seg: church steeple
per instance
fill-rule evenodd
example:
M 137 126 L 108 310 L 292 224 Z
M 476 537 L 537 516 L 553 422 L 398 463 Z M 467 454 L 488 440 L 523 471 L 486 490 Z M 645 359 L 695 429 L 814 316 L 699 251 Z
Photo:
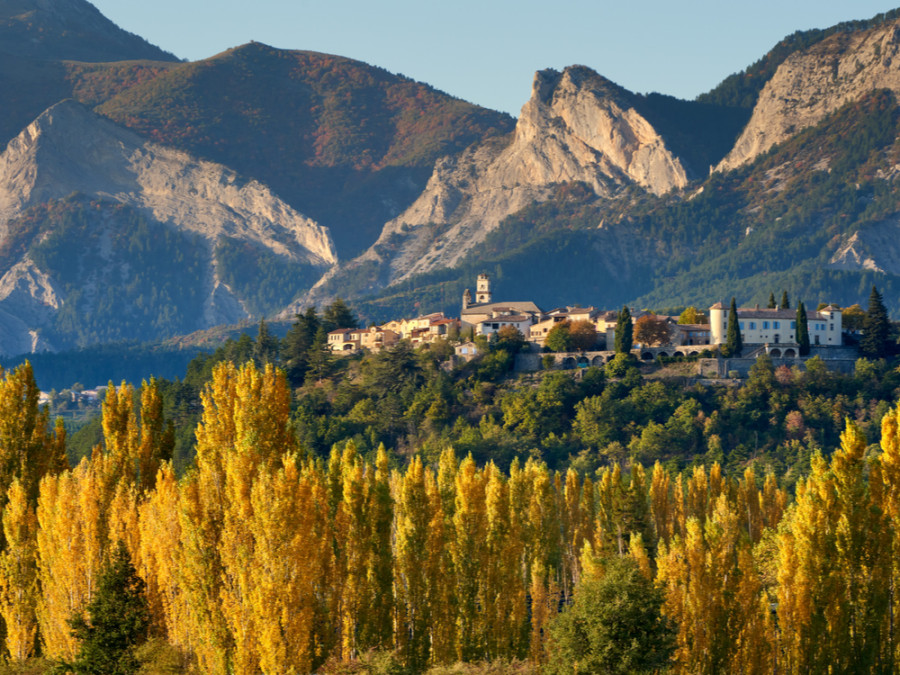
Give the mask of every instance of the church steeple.
M 484 304 L 491 303 L 492 294 L 490 288 L 490 279 L 486 272 L 478 275 L 477 279 L 476 296 L 476 304 Z

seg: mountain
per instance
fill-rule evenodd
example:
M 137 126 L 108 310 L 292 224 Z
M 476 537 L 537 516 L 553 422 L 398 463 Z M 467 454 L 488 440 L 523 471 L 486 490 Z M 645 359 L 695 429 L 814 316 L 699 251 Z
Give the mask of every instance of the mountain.
M 169 336 L 274 314 L 289 320 L 296 310 L 340 296 L 350 299 L 364 319 L 373 321 L 434 308 L 456 313 L 463 289 L 483 270 L 491 273 L 498 297 L 529 298 L 548 306 L 566 303 L 663 308 L 740 296 L 740 302 L 765 301 L 771 291 L 847 304 L 863 301 L 876 282 L 893 312 L 900 310 L 900 142 L 897 65 L 900 60 L 900 18 L 896 12 L 787 37 L 764 57 L 695 101 L 631 92 L 585 66 L 539 71 L 518 120 L 448 96 L 422 83 L 343 57 L 251 43 L 195 63 L 181 63 L 130 38 L 78 0 L 26 4 L 0 1 L 0 16 L 15 40 L 28 41 L 32 31 L 59 37 L 14 54 L 0 52 L 0 85 L 10 92 L 0 113 L 0 131 L 11 139 L 0 159 L 0 351 L 56 349 L 112 340 Z M 89 63 L 93 57 L 128 60 Z
M 176 61 L 175 56 L 160 49 L 138 36 L 123 30 L 101 14 L 95 7 L 85 0 L 0 0 L 0 52 L 26 58 L 53 61 L 66 60 L 92 62 L 139 60 Z
M 717 168 L 721 170 L 733 169 L 746 163 L 804 129 L 815 125 L 828 114 L 850 102 L 858 100 L 876 89 L 900 90 L 900 23 L 890 22 L 867 30 L 837 33 L 802 51 L 796 52 L 787 57 L 761 91 L 750 120 L 733 149 Z
M 3 93 L 3 105 L 0 111 L 0 150 L 46 108 L 65 98 L 73 97 L 93 106 L 125 88 L 150 77 L 178 62 L 176 57 L 121 29 L 102 15 L 94 6 L 84 0 L 0 0 L 0 89 Z
M 341 258 L 351 258 L 374 243 L 384 222 L 404 211 L 418 197 L 437 158 L 458 153 L 472 143 L 513 129 L 511 117 L 467 103 L 405 77 L 350 59 L 312 52 L 280 50 L 253 42 L 199 62 L 183 64 L 109 99 L 97 111 L 153 140 L 229 166 L 270 186 L 281 198 L 329 228 Z
M 508 217 L 534 203 L 548 200 L 563 184 L 584 183 L 598 199 L 617 199 L 627 187 L 636 186 L 656 196 L 686 188 L 690 177 L 701 174 L 674 151 L 670 138 L 679 149 L 692 146 L 693 137 L 722 135 L 717 127 L 726 129 L 729 141 L 737 133 L 736 118 L 724 110 L 718 119 L 701 130 L 679 122 L 674 114 L 666 121 L 665 111 L 675 106 L 661 97 L 651 98 L 635 95 L 584 66 L 573 66 L 560 73 L 551 69 L 535 74 L 531 98 L 523 107 L 514 132 L 508 136 L 473 145 L 462 153 L 439 160 L 424 191 L 406 211 L 386 224 L 377 242 L 356 260 L 330 273 L 298 304 L 316 303 L 340 293 L 354 295 L 459 264 Z M 706 118 L 717 107 L 685 103 Z M 655 123 L 667 129 L 664 137 Z
M 106 340 L 169 335 L 263 314 L 288 301 L 338 260 L 327 230 L 294 210 L 259 182 L 242 177 L 228 168 L 149 141 L 102 118 L 75 101 L 64 101 L 50 108 L 9 144 L 0 161 L 0 310 L 11 317 L 0 351 L 87 342 L 99 336 Z

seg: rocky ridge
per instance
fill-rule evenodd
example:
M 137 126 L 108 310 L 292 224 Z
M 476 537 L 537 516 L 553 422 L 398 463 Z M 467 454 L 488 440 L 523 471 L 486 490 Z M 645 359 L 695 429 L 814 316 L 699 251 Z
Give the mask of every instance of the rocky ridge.
M 887 89 L 900 93 L 900 21 L 893 21 L 865 31 L 843 32 L 833 35 L 805 50 L 796 52 L 785 59 L 761 91 L 749 122 L 741 134 L 732 150 L 717 166 L 717 171 L 728 171 L 744 165 L 795 134 L 822 121 L 828 114 L 876 89 Z
M 624 186 L 636 183 L 657 196 L 685 186 L 689 180 L 683 164 L 667 147 L 662 137 L 638 110 L 633 95 L 584 66 L 573 66 L 561 72 L 546 69 L 535 74 L 531 97 L 523 107 L 513 137 L 474 145 L 459 155 L 439 159 L 423 193 L 404 213 L 386 224 L 376 244 L 348 266 L 375 263 L 383 267 L 380 284 L 389 285 L 418 274 L 456 265 L 508 216 L 533 203 L 545 200 L 559 183 L 586 182 L 599 197 L 614 198 Z M 315 302 L 328 295 L 328 282 L 342 273 L 335 268 L 317 286 L 303 301 Z

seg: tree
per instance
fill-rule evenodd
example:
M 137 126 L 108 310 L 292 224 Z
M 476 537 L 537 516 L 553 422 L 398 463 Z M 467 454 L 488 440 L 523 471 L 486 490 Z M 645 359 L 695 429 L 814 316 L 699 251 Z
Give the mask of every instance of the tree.
M 624 305 L 618 316 L 615 332 L 615 349 L 616 353 L 630 353 L 633 345 L 633 329 L 630 310 Z
M 569 321 L 565 321 L 556 324 L 549 332 L 545 341 L 545 346 L 552 351 L 557 352 L 567 352 L 571 350 L 572 346 L 572 342 L 570 330 L 571 325 Z
M 322 320 L 322 324 L 325 328 L 325 333 L 344 328 L 354 329 L 358 328 L 358 319 L 352 310 L 341 297 L 337 297 L 333 303 L 325 308 Z
M 613 558 L 603 561 L 600 575 L 587 575 L 576 588 L 573 604 L 561 613 L 551 624 L 550 661 L 547 672 L 563 674 L 630 673 L 651 672 L 666 666 L 674 649 L 674 627 L 660 614 L 664 595 L 641 572 L 636 562 L 630 557 Z
M 679 317 L 678 322 L 679 325 L 689 325 L 704 324 L 708 323 L 706 315 L 693 306 L 689 306 L 683 311 Z
M 260 319 L 257 338 L 254 347 L 254 356 L 256 361 L 259 366 L 263 366 L 267 363 L 277 363 L 279 358 L 280 342 L 277 337 L 271 334 L 264 319 Z
M 508 325 L 500 328 L 496 333 L 496 342 L 495 347 L 498 349 L 504 349 L 512 354 L 518 353 L 525 346 L 525 339 L 522 333 L 514 326 Z M 443 343 L 447 341 L 439 341 Z
M 842 326 L 844 330 L 851 331 L 863 331 L 866 313 L 859 304 L 854 304 L 842 310 Z
M 315 340 L 317 332 L 320 326 L 320 321 L 315 307 L 308 307 L 304 314 L 297 314 L 295 322 L 288 331 L 283 341 L 281 352 L 288 380 L 294 387 L 303 384 L 309 361 L 309 353 Z
M 808 328 L 808 319 L 803 301 L 798 303 L 796 322 L 796 330 L 795 339 L 799 346 L 799 352 L 801 356 L 809 355 L 810 351 L 810 342 Z
M 730 305 L 726 335 L 726 341 L 721 351 L 723 356 L 727 357 L 740 357 L 743 345 L 739 325 L 735 298 L 733 297 Z
M 888 344 L 890 332 L 890 324 L 885 306 L 882 297 L 877 288 L 873 285 L 869 300 L 869 304 L 863 322 L 863 335 L 860 341 L 860 348 L 866 356 L 874 358 L 885 356 L 888 350 Z
M 598 336 L 596 328 L 593 323 L 585 320 L 572 322 L 569 331 L 572 347 L 577 350 L 585 351 L 596 347 Z
M 768 300 L 767 308 L 772 309 L 776 309 L 777 305 L 775 299 L 774 292 L 770 292 L 769 302 Z
M 655 316 L 651 314 L 646 314 L 638 319 L 635 324 L 634 331 L 634 337 L 639 343 L 650 346 L 659 346 L 668 343 L 670 336 L 669 326 L 666 320 Z
M 784 289 L 779 309 L 789 309 L 790 307 L 788 292 Z
M 136 573 L 124 544 L 120 541 L 109 562 L 101 572 L 96 593 L 86 608 L 87 618 L 77 614 L 70 622 L 73 634 L 80 644 L 75 662 L 66 666 L 74 672 L 95 675 L 124 675 L 137 672 L 139 664 L 134 654 L 135 649 L 146 639 L 150 620 L 147 602 L 144 596 L 144 582 Z

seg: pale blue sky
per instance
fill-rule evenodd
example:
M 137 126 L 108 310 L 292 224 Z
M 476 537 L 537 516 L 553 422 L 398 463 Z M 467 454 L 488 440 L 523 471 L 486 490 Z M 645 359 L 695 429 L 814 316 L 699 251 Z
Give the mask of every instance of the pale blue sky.
M 516 115 L 528 98 L 533 72 L 548 67 L 558 68 L 583 63 L 630 90 L 644 93 L 655 91 L 689 99 L 716 86 L 726 76 L 754 62 L 783 37 L 799 29 L 824 28 L 844 20 L 868 18 L 893 7 L 890 3 L 867 0 L 759 0 L 737 3 L 732 0 L 645 0 L 641 2 L 611 2 L 607 0 L 501 1 L 454 0 L 446 2 L 417 0 L 156 0 L 90 0 L 116 24 L 185 59 L 198 60 L 254 39 L 281 48 L 314 50 L 351 57 L 420 80 L 468 101 Z

